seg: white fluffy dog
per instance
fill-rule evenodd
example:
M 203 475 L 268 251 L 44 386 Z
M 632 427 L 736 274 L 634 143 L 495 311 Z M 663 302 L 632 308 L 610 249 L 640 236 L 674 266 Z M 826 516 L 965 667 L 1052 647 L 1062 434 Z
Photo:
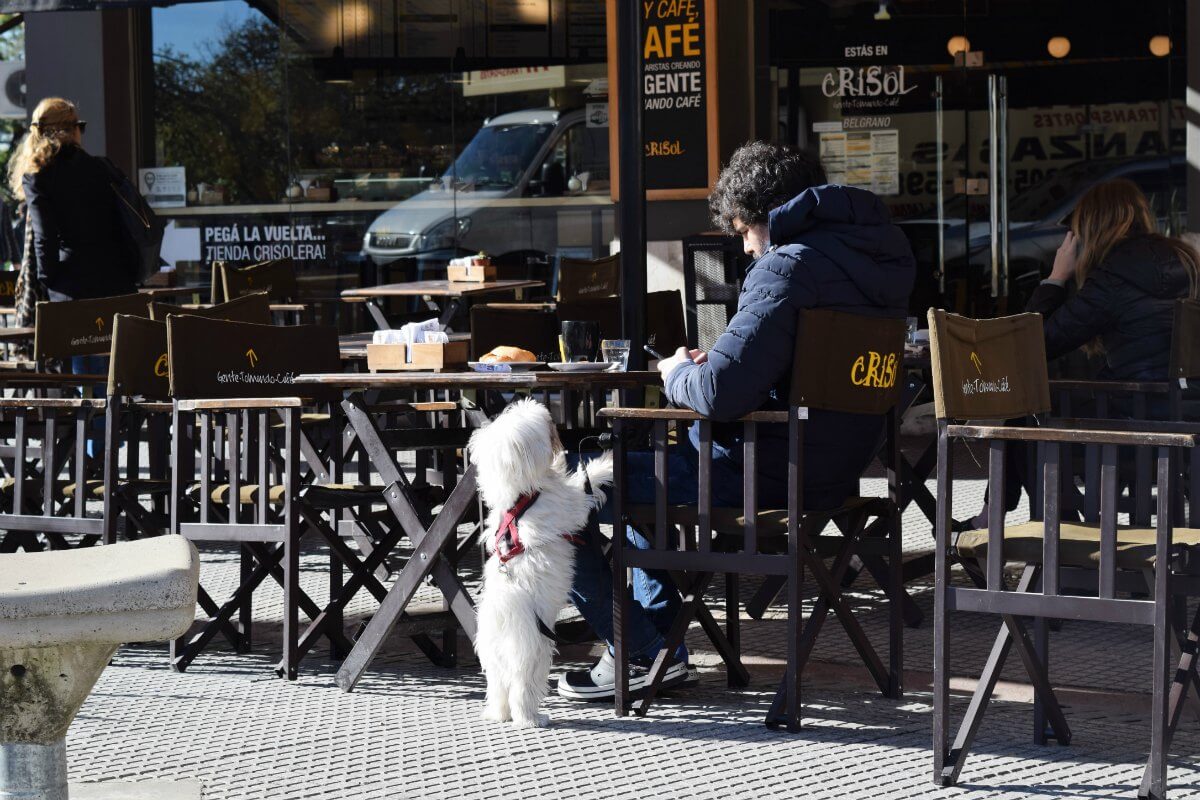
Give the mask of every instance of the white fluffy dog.
M 549 718 L 537 711 L 546 694 L 555 644 L 540 628 L 552 630 L 558 614 L 567 605 L 573 578 L 576 534 L 584 528 L 591 511 L 603 502 L 602 487 L 612 482 L 612 460 L 608 453 L 569 474 L 564 451 L 547 408 L 530 398 L 513 403 L 491 423 L 471 435 L 469 454 L 477 469 L 478 486 L 488 510 L 485 529 L 488 554 L 478 612 L 478 629 L 475 647 L 487 680 L 484 720 L 510 721 L 519 728 L 548 726 Z M 593 495 L 585 489 L 589 479 Z

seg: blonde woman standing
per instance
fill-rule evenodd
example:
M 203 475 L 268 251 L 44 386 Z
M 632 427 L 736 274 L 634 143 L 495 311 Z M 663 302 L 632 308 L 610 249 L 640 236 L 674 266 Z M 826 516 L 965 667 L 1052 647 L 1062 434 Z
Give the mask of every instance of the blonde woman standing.
M 9 186 L 14 196 L 27 204 L 27 223 L 32 229 L 33 260 L 37 276 L 53 301 L 110 296 L 135 292 L 136 262 L 125 237 L 117 205 L 118 199 L 112 187 L 112 171 L 105 161 L 86 152 L 81 145 L 86 122 L 79 118 L 75 105 L 61 98 L 46 98 L 36 105 L 30 131 L 19 145 L 9 168 Z

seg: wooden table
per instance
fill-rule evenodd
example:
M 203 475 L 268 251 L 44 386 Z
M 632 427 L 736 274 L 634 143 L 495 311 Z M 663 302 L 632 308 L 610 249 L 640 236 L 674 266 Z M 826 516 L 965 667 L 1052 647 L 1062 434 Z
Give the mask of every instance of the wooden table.
M 490 295 L 519 292 L 526 289 L 543 287 L 545 282 L 533 280 L 499 280 L 474 283 L 470 282 L 452 282 L 445 280 L 426 280 L 347 289 L 340 294 L 344 302 L 364 304 L 379 329 L 386 329 L 392 327 L 377 303 L 380 299 L 399 297 L 422 297 L 430 310 L 439 313 L 439 321 L 444 328 L 464 304 L 474 298 Z
M 550 371 L 503 373 L 384 373 L 301 374 L 294 379 L 297 384 L 339 387 L 348 394 L 342 404 L 347 420 L 346 438 L 354 437 L 384 485 L 383 500 L 398 526 L 410 540 L 415 550 L 337 673 L 337 683 L 345 692 L 352 690 L 402 616 L 419 587 L 431 576 L 464 632 L 474 641 L 476 630 L 475 606 L 455 570 L 458 525 L 476 502 L 476 478 L 474 465 L 466 468 L 436 516 L 418 504 L 411 483 L 392 454 L 387 435 L 381 431 L 363 396 L 366 391 L 439 389 L 448 391 L 481 389 L 549 391 L 591 391 L 624 388 L 642 388 L 659 383 L 658 372 L 624 372 L 564 373 Z M 371 555 L 371 569 L 385 556 L 377 551 Z M 357 573 L 366 574 L 360 563 Z
M 419 389 L 459 390 L 490 389 L 505 391 L 526 390 L 539 391 L 638 388 L 659 384 L 661 380 L 658 371 L 602 372 L 562 372 L 551 370 L 538 371 L 500 372 L 451 372 L 445 373 L 423 372 L 302 374 L 296 377 L 295 383 L 334 386 L 349 391 Z

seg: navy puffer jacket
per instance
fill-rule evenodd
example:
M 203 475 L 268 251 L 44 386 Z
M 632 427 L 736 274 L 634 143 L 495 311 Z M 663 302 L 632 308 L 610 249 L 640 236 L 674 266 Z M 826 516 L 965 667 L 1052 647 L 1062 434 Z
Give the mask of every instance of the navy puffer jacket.
M 786 409 L 798 316 L 802 309 L 819 307 L 868 316 L 905 317 L 915 274 L 915 261 L 905 235 L 893 224 L 883 201 L 868 191 L 835 185 L 812 187 L 769 214 L 770 250 L 749 266 L 739 298 L 738 310 L 701 365 L 686 364 L 671 372 L 665 389 L 670 400 L 718 421 L 729 421 L 756 410 Z M 811 508 L 834 506 L 856 490 L 858 478 L 867 465 L 881 434 L 882 420 L 873 416 L 813 411 L 805 435 L 805 505 Z M 779 507 L 786 502 L 786 425 L 773 425 L 759 431 L 760 501 Z M 740 425 L 723 425 L 715 431 L 714 466 L 726 470 L 731 481 L 739 473 L 742 459 Z

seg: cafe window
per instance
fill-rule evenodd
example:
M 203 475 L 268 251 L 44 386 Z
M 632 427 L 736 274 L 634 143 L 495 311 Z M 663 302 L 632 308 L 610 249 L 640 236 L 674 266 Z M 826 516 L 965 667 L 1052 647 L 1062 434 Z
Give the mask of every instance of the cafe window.
M 155 8 L 153 15 L 155 164 L 148 165 L 184 188 L 162 215 L 177 222 L 170 233 L 182 243 L 169 249 L 182 269 L 202 280 L 215 260 L 252 261 L 289 254 L 325 289 L 366 282 L 437 277 L 452 257 L 468 252 L 598 256 L 607 253 L 614 219 L 609 193 L 604 0 L 529 0 L 487 3 L 488 14 L 476 14 L 471 3 L 434 4 L 404 0 L 386 6 L 342 0 L 319 0 L 301 5 L 229 0 Z M 530 209 L 549 190 L 556 194 L 587 195 L 597 208 Z M 542 166 L 548 161 L 561 166 L 561 187 L 545 185 Z
M 881 197 L 910 241 L 919 266 L 911 308 L 917 313 L 934 304 L 981 317 L 1020 309 L 1052 265 L 1067 228 L 1063 224 L 1083 194 L 1098 183 L 1123 178 L 1135 181 L 1147 195 L 1163 232 L 1180 233 L 1185 212 L 1185 4 L 1180 0 L 1149 4 L 1111 0 L 1105 14 L 1080 17 L 1070 0 L 1015 0 L 999 3 L 930 0 L 920 3 L 882 3 L 875 0 L 782 0 L 769 9 L 770 106 L 777 112 L 780 139 L 817 152 L 831 181 L 869 189 Z M 991 248 L 994 227 L 1001 247 Z
M 571 125 L 556 142 L 542 169 L 544 175 L 548 166 L 555 165 L 556 171 L 560 166 L 563 177 L 563 191 L 570 194 L 587 193 L 607 193 L 609 189 L 609 170 L 608 127 L 590 127 L 583 120 Z

